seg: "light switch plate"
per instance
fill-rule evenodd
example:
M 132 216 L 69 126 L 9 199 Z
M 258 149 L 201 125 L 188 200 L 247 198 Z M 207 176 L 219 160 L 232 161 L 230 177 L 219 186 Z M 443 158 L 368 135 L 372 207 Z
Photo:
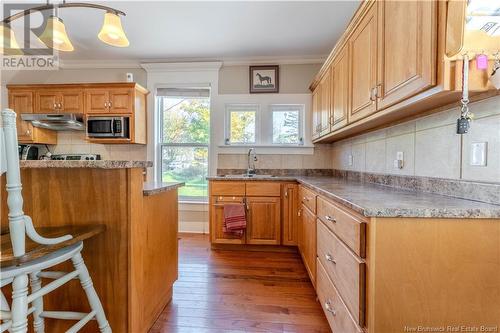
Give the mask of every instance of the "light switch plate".
M 487 142 L 479 142 L 475 143 L 472 143 L 471 146 L 470 165 L 473 166 L 486 166 L 487 164 Z
M 348 158 L 348 162 L 349 166 L 353 166 L 353 155 L 349 155 Z

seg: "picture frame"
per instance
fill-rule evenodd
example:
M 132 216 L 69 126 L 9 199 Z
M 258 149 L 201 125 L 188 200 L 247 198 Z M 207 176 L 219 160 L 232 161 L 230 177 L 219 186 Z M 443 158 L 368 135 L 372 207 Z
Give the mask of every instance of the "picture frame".
M 249 66 L 249 75 L 250 93 L 279 93 L 279 65 L 263 65 L 259 66 Z

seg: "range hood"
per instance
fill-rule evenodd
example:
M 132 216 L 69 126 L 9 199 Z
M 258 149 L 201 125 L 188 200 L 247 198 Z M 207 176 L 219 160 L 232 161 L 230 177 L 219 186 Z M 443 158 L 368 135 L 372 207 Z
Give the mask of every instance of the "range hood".
M 85 126 L 83 122 L 83 115 L 79 114 L 21 114 L 21 119 L 32 123 L 34 127 L 43 128 L 58 131 L 81 131 L 85 130 Z

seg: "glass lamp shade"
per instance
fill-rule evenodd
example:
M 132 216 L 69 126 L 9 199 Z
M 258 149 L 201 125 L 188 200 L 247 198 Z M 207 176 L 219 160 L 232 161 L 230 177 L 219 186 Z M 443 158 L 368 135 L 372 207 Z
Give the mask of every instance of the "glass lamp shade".
M 105 43 L 113 46 L 120 47 L 125 47 L 129 46 L 129 42 L 122 27 L 121 20 L 117 14 L 110 12 L 105 13 L 104 22 L 102 27 L 98 35 L 98 38 Z
M 4 24 L 0 24 L 0 54 L 5 54 L 6 51 L 10 54 L 7 55 L 17 55 L 22 54 L 22 53 L 18 44 L 15 38 L 14 32 L 6 25 Z M 10 49 L 9 51 L 3 49 Z
M 63 22 L 60 18 L 55 16 L 51 16 L 48 20 L 45 29 L 39 38 L 45 45 L 54 49 L 61 51 L 69 52 L 75 50 L 66 32 L 65 26 Z

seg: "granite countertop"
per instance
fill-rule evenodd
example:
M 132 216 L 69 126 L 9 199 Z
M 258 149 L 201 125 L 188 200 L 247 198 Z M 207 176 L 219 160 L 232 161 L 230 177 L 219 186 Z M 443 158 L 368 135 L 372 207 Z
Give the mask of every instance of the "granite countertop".
M 145 182 L 143 186 L 143 195 L 146 196 L 150 196 L 164 192 L 176 189 L 185 185 L 185 183 L 181 182 Z
M 395 217 L 458 218 L 500 218 L 500 205 L 489 204 L 480 202 L 424 192 L 412 191 L 369 183 L 365 183 L 348 180 L 342 178 L 328 177 L 287 176 L 283 177 L 249 178 L 230 176 L 232 177 L 209 177 L 210 180 L 240 181 L 289 181 L 294 180 L 334 201 L 343 205 L 367 217 Z
M 153 163 L 150 161 L 136 161 L 114 160 L 77 161 L 45 160 L 24 160 L 20 161 L 20 168 L 85 168 L 108 169 L 140 168 L 152 167 Z

